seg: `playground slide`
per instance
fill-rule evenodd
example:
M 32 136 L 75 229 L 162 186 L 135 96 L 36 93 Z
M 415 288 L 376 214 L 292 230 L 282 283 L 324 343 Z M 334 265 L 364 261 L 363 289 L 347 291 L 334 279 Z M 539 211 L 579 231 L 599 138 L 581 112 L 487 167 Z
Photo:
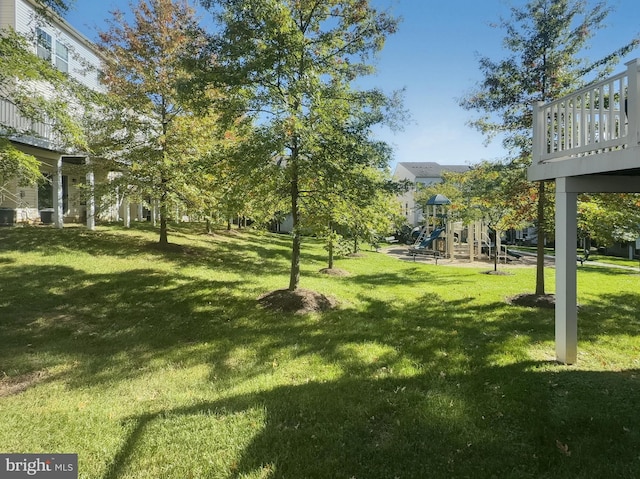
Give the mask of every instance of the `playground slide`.
M 436 228 L 430 235 L 430 236 L 421 241 L 418 245 L 414 246 L 415 249 L 425 249 L 429 247 L 430 247 L 434 240 L 440 236 L 440 235 L 444 230 L 444 228 Z

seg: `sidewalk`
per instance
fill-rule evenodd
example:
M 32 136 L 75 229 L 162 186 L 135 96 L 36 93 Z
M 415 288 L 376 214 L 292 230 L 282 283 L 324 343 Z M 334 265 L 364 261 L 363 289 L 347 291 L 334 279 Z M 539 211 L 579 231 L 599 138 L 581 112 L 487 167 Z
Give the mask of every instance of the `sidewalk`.
M 631 271 L 635 271 L 640 272 L 640 266 L 638 267 L 619 265 L 608 263 L 589 260 L 588 259 L 584 261 L 585 265 L 601 267 L 608 268 L 621 269 Z M 536 253 L 533 253 L 528 251 L 524 251 L 513 249 L 516 253 L 527 256 L 537 257 Z M 555 256 L 551 255 L 545 255 L 545 260 L 551 261 L 555 263 Z M 577 260 L 578 255 L 576 255 Z

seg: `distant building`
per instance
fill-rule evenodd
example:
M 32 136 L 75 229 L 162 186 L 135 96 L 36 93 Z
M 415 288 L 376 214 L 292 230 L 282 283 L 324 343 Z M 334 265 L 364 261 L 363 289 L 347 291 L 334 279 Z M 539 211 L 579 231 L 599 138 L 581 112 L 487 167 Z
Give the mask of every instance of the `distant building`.
M 415 199 L 415 195 L 418 185 L 429 185 L 441 182 L 443 173 L 448 172 L 462 173 L 468 171 L 470 167 L 466 165 L 441 165 L 435 162 L 404 162 L 397 164 L 394 174 L 394 179 L 399 180 L 408 180 L 413 183 L 413 188 L 399 197 L 399 200 L 402 206 L 402 212 L 410 225 L 415 226 L 420 224 L 423 218 L 423 213 L 420 207 L 416 205 Z

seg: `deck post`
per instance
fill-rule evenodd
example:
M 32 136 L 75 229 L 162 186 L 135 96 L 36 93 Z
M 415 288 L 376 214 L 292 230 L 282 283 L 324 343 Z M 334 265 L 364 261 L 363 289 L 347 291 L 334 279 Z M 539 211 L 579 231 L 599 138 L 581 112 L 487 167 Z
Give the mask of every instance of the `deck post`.
M 576 259 L 577 237 L 577 194 L 567 187 L 567 178 L 556 178 L 556 185 L 556 291 L 555 324 L 556 357 L 559 362 L 567 364 L 574 364 L 577 360 L 577 263 Z
M 625 64 L 627 65 L 628 82 L 627 105 L 628 137 L 630 146 L 635 146 L 639 144 L 640 140 L 640 82 L 638 78 L 640 63 L 640 59 L 635 59 Z
M 545 151 L 544 147 L 545 145 L 547 136 L 545 131 L 546 125 L 544 117 L 540 114 L 542 105 L 545 103 L 541 101 L 538 101 L 533 103 L 533 133 L 532 156 L 532 164 L 536 164 L 540 162 Z
M 63 215 L 64 217 L 63 182 L 63 176 L 62 169 L 63 157 L 59 156 L 56 161 L 55 171 L 52 179 L 53 183 L 53 198 L 54 220 L 54 224 L 55 228 L 62 229 L 64 225 Z

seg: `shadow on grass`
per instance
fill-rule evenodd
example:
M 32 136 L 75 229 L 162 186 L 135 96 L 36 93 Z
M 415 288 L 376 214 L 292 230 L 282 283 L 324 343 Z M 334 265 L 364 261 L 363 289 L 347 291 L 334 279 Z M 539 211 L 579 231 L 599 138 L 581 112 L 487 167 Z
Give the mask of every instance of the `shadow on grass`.
M 39 252 L 45 255 L 50 255 L 60 252 L 80 251 L 85 254 L 123 258 L 141 254 L 148 254 L 174 263 L 181 266 L 202 266 L 226 271 L 241 272 L 251 271 L 255 274 L 271 273 L 275 271 L 287 272 L 289 266 L 291 247 L 291 239 L 287 236 L 270 233 L 257 233 L 249 231 L 236 232 L 232 235 L 222 234 L 212 235 L 200 234 L 195 239 L 185 233 L 194 229 L 193 224 L 189 227 L 177 225 L 181 232 L 169 236 L 181 242 L 172 242 L 165 248 L 158 244 L 155 230 L 147 224 L 141 223 L 127 229 L 120 226 L 101 227 L 97 232 L 80 227 L 62 229 L 34 227 L 0 229 L 0 252 Z M 314 261 L 322 263 L 326 261 L 325 256 L 303 252 L 303 262 Z
M 598 301 L 581 305 L 579 312 L 579 318 L 580 338 L 586 340 L 592 340 L 599 336 L 606 335 L 619 335 L 640 336 L 640 319 L 637 314 L 640 309 L 640 295 L 628 293 L 618 294 L 603 294 L 598 296 Z
M 189 441 L 176 443 L 184 449 L 183 470 L 168 476 L 159 470 L 156 477 L 236 477 L 263 472 L 269 477 L 518 477 L 636 477 L 640 473 L 637 371 L 590 373 L 528 361 L 528 346 L 553 339 L 553 312 L 513 306 L 497 301 L 482 304 L 470 298 L 448 301 L 429 291 L 412 301 L 385 302 L 368 293 L 376 285 L 448 284 L 461 278 L 414 270 L 356 275 L 353 280 L 363 307 L 300 317 L 272 313 L 259 309 L 247 283 L 209 280 L 147 268 L 112 274 L 91 274 L 66 266 L 8 264 L 2 264 L 2 300 L 0 310 L 3 344 L 0 354 L 2 368 L 26 374 L 61 363 L 75 364 L 74 369 L 55 378 L 79 389 L 129 379 L 172 363 L 208 366 L 217 392 L 269 372 L 274 358 L 319 357 L 327 367 L 336 367 L 340 380 L 283 386 L 217 401 L 200 402 L 188 407 L 166 407 L 154 413 L 128 418 L 122 447 L 112 459 L 108 478 L 115 478 L 139 467 L 141 444 L 148 442 L 154 425 L 191 418 L 201 424 L 208 417 L 221 418 L 211 426 L 211 433 L 197 436 L 205 449 L 191 448 Z M 166 253 L 176 264 L 209 264 L 211 256 L 226 260 L 223 267 L 258 275 L 274 266 L 243 260 L 258 239 L 218 247 L 194 246 L 195 259 Z M 636 324 L 637 296 L 624 293 L 602 297 L 601 303 L 586 304 L 581 329 L 585 337 L 598 334 L 598 320 L 608 312 Z M 215 444 L 215 428 L 238 420 L 255 410 L 264 411 L 264 419 L 254 426 L 243 445 Z M 222 470 L 208 471 L 200 451 L 220 451 L 220 447 L 240 451 Z M 136 241 L 102 237 L 87 249 L 94 254 L 106 254 L 120 244 L 122 251 L 137 252 Z M 47 239 L 36 234 L 36 239 L 14 247 L 28 249 Z M 609 324 L 610 333 L 629 334 L 624 325 Z M 269 260 L 281 265 L 285 244 Z M 249 351 L 250 360 L 240 365 L 238 350 Z M 51 242 L 65 249 L 66 232 Z M 175 435 L 165 433 L 159 440 L 171 441 Z
M 487 477 L 525 478 L 578 477 L 637 477 L 640 472 L 640 424 L 637 413 L 640 402 L 637 392 L 640 371 L 612 372 L 573 371 L 543 363 L 524 362 L 504 367 L 483 368 L 473 373 L 434 378 L 427 376 L 375 379 L 346 378 L 331 382 L 279 387 L 269 391 L 131 417 L 126 422 L 129 432 L 103 479 L 114 479 L 139 469 L 144 459 L 136 452 L 149 442 L 154 429 L 179 428 L 191 420 L 209 425 L 208 441 L 192 445 L 207 452 L 203 455 L 185 448 L 180 450 L 181 463 L 172 465 L 171 477 L 225 477 L 316 478 L 355 477 L 362 478 Z M 256 410 L 265 412 L 259 424 L 253 424 L 251 439 L 237 456 L 228 457 L 228 449 L 237 446 L 232 435 L 221 445 L 217 429 L 240 427 L 243 417 Z M 171 444 L 153 442 L 154 446 L 171 448 Z M 145 470 L 149 477 L 157 471 Z
M 232 321 L 248 311 L 257 309 L 254 301 L 241 298 L 243 284 L 235 281 L 217 282 L 170 276 L 151 268 L 111 274 L 87 274 L 69 267 L 34 265 L 30 267 L 4 267 L 2 272 L 3 282 L 3 302 L 1 306 L 3 347 L 0 351 L 0 363 L 8 374 L 28 374 L 34 372 L 32 368 L 45 369 L 61 362 L 73 362 L 78 366 L 70 374 L 70 384 L 85 385 L 138 375 L 137 369 L 151 359 L 181 348 L 186 344 L 225 335 Z M 185 351 L 184 358 L 176 357 L 176 361 L 189 359 Z

